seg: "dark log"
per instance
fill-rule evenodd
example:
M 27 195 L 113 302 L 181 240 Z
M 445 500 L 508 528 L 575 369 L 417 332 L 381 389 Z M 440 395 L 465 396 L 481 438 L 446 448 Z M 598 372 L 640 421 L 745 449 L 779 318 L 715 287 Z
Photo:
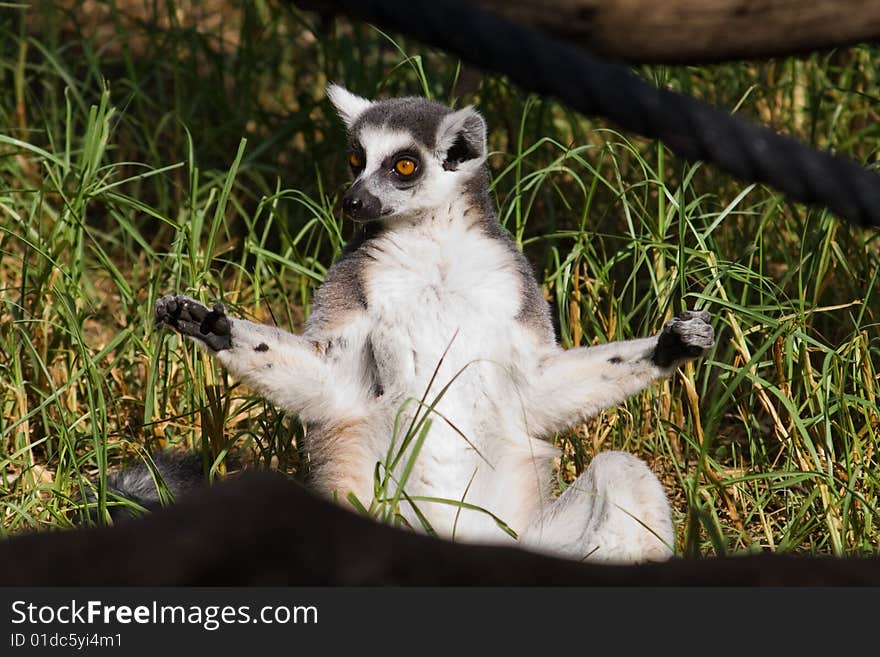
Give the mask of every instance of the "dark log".
M 477 4 L 522 24 L 532 26 L 582 45 L 599 54 L 639 63 L 694 64 L 795 54 L 880 40 L 880 1 L 871 0 L 477 0 Z
M 250 474 L 189 496 L 168 509 L 109 528 L 43 532 L 0 541 L 0 585 L 304 585 L 628 585 L 651 586 L 719 585 L 730 586 L 767 585 L 880 585 L 880 559 L 797 558 L 767 554 L 724 559 L 682 560 L 634 566 L 607 566 L 556 559 L 512 548 L 455 544 L 382 526 L 320 499 L 278 475 Z

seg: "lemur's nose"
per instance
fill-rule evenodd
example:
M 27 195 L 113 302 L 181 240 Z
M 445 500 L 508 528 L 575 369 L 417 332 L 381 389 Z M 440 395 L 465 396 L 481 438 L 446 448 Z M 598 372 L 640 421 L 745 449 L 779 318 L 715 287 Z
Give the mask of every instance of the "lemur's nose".
M 345 214 L 351 216 L 356 215 L 360 211 L 363 206 L 363 201 L 359 198 L 346 197 L 343 202 L 343 210 Z
M 372 221 L 378 219 L 382 216 L 382 203 L 377 197 L 369 192 L 361 184 L 357 183 L 348 191 L 343 200 L 343 210 L 345 215 L 352 220 L 361 222 Z

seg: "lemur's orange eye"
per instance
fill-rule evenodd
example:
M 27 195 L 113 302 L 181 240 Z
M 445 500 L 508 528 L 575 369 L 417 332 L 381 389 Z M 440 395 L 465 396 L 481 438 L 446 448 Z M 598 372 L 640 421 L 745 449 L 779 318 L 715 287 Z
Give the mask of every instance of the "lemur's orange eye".
M 361 168 L 362 164 L 362 159 L 358 153 L 352 152 L 349 156 L 349 164 L 353 169 L 357 169 Z
M 410 176 L 415 172 L 416 164 L 412 159 L 406 158 L 402 158 L 397 160 L 394 166 L 395 171 L 402 176 Z

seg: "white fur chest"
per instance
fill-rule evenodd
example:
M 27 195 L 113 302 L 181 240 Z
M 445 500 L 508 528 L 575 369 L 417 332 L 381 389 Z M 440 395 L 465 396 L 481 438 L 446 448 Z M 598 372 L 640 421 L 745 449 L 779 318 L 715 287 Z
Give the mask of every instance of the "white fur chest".
M 507 245 L 486 235 L 478 228 L 466 229 L 448 225 L 429 225 L 394 231 L 377 240 L 370 254 L 374 259 L 362 276 L 370 324 L 370 340 L 378 375 L 386 397 L 394 412 L 406 398 L 425 399 L 438 410 L 407 487 L 409 495 L 461 500 L 478 505 L 489 504 L 490 479 L 496 477 L 495 462 L 503 457 L 499 450 L 508 442 L 498 440 L 506 421 L 501 405 L 512 396 L 510 370 L 517 351 L 511 345 L 523 343 L 516 334 L 523 331 L 516 317 L 520 309 L 522 283 L 515 259 Z M 433 503 L 420 509 L 439 532 L 449 534 L 457 521 L 460 532 L 471 532 L 474 521 L 482 527 L 487 518 L 475 513 L 456 519 L 456 507 Z M 495 536 L 499 530 L 490 522 L 484 530 Z M 441 400 L 436 399 L 448 384 Z M 410 404 L 408 414 L 416 408 Z
M 485 371 L 503 364 L 505 349 L 519 309 L 521 284 L 515 263 L 506 245 L 484 235 L 478 228 L 466 229 L 440 222 L 393 231 L 378 240 L 370 254 L 376 259 L 365 272 L 364 284 L 371 323 L 371 341 L 384 390 L 420 397 L 443 359 L 436 380 L 437 392 L 460 368 L 467 368 L 449 391 L 454 398 L 456 389 L 485 382 Z M 483 396 L 486 391 L 469 390 L 468 395 Z

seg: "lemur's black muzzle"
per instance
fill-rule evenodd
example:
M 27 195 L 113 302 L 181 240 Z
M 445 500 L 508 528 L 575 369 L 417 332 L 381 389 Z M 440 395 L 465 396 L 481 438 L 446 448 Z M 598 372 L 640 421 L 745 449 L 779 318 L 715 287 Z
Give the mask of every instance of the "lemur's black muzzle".
M 343 210 L 346 217 L 355 221 L 364 222 L 372 221 L 378 219 L 382 216 L 382 205 L 380 200 L 368 191 L 361 184 L 357 183 L 349 189 L 343 200 Z

